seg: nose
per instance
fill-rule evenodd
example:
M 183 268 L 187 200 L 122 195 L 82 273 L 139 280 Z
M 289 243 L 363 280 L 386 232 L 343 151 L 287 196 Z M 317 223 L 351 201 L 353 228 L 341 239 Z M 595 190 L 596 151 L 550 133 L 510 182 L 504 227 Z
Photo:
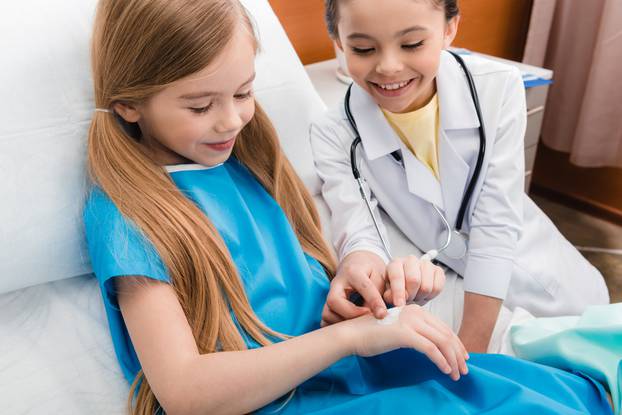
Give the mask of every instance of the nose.
M 376 71 L 380 74 L 389 76 L 399 72 L 403 70 L 404 66 L 399 56 L 395 53 L 391 51 L 387 51 L 381 54 L 379 61 L 376 66 Z
M 226 133 L 236 131 L 240 129 L 243 125 L 243 121 L 239 110 L 233 101 L 228 101 L 222 108 L 217 121 L 214 126 L 215 131 L 219 133 Z

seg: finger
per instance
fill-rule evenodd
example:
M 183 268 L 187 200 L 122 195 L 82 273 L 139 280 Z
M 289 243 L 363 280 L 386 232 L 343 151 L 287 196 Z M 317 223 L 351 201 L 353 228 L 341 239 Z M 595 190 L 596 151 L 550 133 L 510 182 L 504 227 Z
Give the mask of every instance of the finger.
M 422 335 L 435 344 L 440 351 L 451 368 L 449 375 L 451 379 L 457 381 L 460 377 L 460 368 L 457 356 L 450 337 L 438 330 L 433 326 L 424 321 L 423 324 L 418 325 L 417 331 Z
M 460 374 L 465 375 L 469 372 L 466 364 L 467 354 L 463 344 L 456 334 L 444 323 L 430 314 L 423 318 L 426 323 L 433 327 L 447 339 L 444 341 L 454 349 L 457 364 Z
M 417 293 L 414 299 L 415 302 L 422 302 L 429 296 L 432 291 L 434 282 L 434 265 L 429 261 L 420 261 L 419 263 L 421 274 L 421 284 Z
M 373 271 L 371 274 L 370 279 L 372 283 L 381 294 L 384 290 L 385 290 L 387 285 L 384 276 L 384 274 L 377 272 Z
M 326 324 L 323 325 L 329 325 L 337 323 L 343 321 L 344 319 L 343 317 L 335 313 L 329 308 L 325 306 L 325 307 L 322 313 L 322 322 Z
M 386 307 L 381 295 L 381 293 L 376 287 L 368 275 L 360 271 L 359 273 L 351 274 L 349 280 L 351 286 L 356 291 L 364 298 L 365 302 L 371 310 L 376 318 L 382 318 L 386 313 Z M 334 311 L 343 316 L 343 313 L 339 310 L 331 307 Z
M 468 369 L 466 361 L 468 359 L 466 351 L 460 339 L 455 335 L 454 339 L 452 343 L 456 352 L 457 359 L 459 367 L 460 373 L 464 375 L 468 374 Z
M 400 261 L 391 261 L 387 267 L 386 271 L 392 294 L 392 301 L 393 305 L 397 306 L 401 306 L 405 305 L 406 301 L 406 296 L 405 279 L 403 263 Z
M 387 287 L 385 291 L 384 290 L 383 298 L 387 304 L 388 302 L 390 305 L 393 301 L 392 292 L 390 288 L 391 287 Z
M 441 267 L 435 266 L 434 271 L 434 281 L 432 293 L 425 299 L 428 301 L 436 297 L 443 290 L 445 283 L 445 273 Z
M 404 263 L 404 270 L 406 287 L 407 295 L 407 302 L 412 302 L 416 296 L 419 290 L 421 283 L 421 273 L 419 263 L 419 259 L 412 255 L 406 258 L 406 260 Z
M 367 313 L 370 311 L 367 307 L 357 306 L 348 300 L 348 293 L 342 280 L 335 280 L 335 278 L 331 284 L 329 293 L 326 300 L 326 305 L 332 312 L 337 314 L 344 319 L 351 319 Z
M 378 313 L 374 313 L 375 318 L 382 318 L 386 316 L 387 312 L 386 303 L 391 303 L 391 299 L 386 297 L 383 293 L 386 293 L 387 286 L 384 274 L 376 272 L 372 272 L 370 279 L 372 283 L 379 293 L 382 293 L 383 303 L 384 307 L 378 309 Z M 372 309 L 370 304 L 366 303 L 365 305 Z
M 452 371 L 451 365 L 447 361 L 444 355 L 434 343 L 418 333 L 413 333 L 411 340 L 411 347 L 427 356 L 439 369 L 443 373 L 449 375 Z

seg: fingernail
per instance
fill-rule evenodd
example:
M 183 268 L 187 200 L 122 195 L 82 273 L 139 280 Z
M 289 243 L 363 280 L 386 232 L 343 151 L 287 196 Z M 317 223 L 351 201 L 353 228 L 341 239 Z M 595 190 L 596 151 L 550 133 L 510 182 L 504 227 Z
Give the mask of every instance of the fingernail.
M 378 316 L 379 315 L 383 315 L 386 310 L 385 308 L 381 306 L 377 306 L 374 310 L 374 314 Z
M 445 366 L 445 369 L 444 367 L 443 371 L 445 374 L 450 374 L 451 372 L 451 367 L 449 366 Z

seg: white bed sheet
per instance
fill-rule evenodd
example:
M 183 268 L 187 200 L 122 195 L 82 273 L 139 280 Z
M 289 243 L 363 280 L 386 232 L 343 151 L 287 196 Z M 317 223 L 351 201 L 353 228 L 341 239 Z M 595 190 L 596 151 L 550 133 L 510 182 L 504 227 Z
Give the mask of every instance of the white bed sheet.
M 1 414 L 76 414 L 124 414 L 129 388 L 115 357 L 99 289 L 94 277 L 89 275 L 39 285 L 0 295 L 0 410 Z

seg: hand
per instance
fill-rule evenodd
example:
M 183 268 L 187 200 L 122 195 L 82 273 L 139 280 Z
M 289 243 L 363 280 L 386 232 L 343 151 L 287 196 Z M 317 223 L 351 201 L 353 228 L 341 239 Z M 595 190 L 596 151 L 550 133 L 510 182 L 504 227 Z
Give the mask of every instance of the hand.
M 384 292 L 383 296 L 385 301 L 396 306 L 401 306 L 408 303 L 415 302 L 416 304 L 423 305 L 438 295 L 443 289 L 445 282 L 445 278 L 444 271 L 439 267 L 426 260 L 421 260 L 412 254 L 408 256 L 394 259 L 387 265 L 386 276 L 388 283 L 388 287 Z
M 469 358 L 467 351 L 457 336 L 440 320 L 419 306 L 412 304 L 402 308 L 398 321 L 392 324 L 378 324 L 377 320 L 370 315 L 366 315 L 343 323 L 350 326 L 348 337 L 354 354 L 362 356 L 372 356 L 400 348 L 412 348 L 424 354 L 444 373 L 449 375 L 454 380 L 458 380 L 461 375 L 466 375 L 468 371 L 465 361 Z
M 381 293 L 384 292 L 385 284 L 384 276 L 385 270 L 384 261 L 376 254 L 366 251 L 356 251 L 347 255 L 340 264 L 336 275 L 331 282 L 330 289 L 323 309 L 321 326 L 323 326 L 358 317 L 365 314 L 373 313 L 376 318 L 383 318 L 387 312 Z M 358 306 L 349 301 L 349 296 L 355 292 L 359 293 L 366 302 L 362 306 Z

